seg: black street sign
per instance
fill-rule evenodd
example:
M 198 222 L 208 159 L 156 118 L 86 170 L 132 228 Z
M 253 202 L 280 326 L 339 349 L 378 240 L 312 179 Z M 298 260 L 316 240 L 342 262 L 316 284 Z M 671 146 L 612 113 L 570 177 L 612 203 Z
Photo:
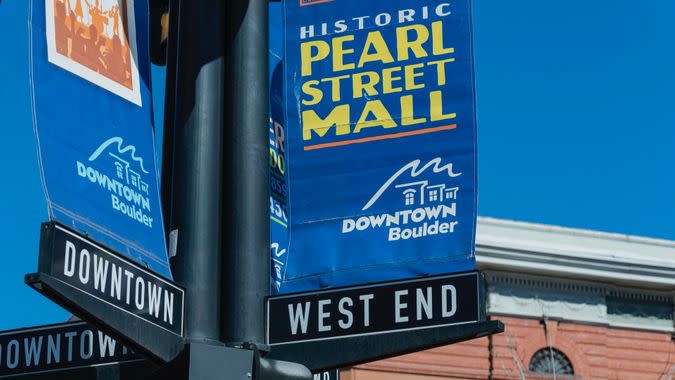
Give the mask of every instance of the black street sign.
M 180 352 L 183 342 L 184 290 L 172 282 L 94 242 L 54 222 L 42 224 L 38 273 L 26 276 L 26 282 L 34 288 L 83 319 L 94 324 L 129 345 L 163 361 L 168 361 Z
M 183 334 L 183 303 L 184 291 L 173 283 L 128 260 L 117 255 L 99 245 L 80 236 L 56 224 L 45 254 L 51 259 L 49 265 L 53 277 L 116 308 L 157 327 L 164 329 L 178 335 Z
M 272 297 L 267 300 L 267 342 L 272 346 L 377 334 L 425 329 L 478 322 L 481 317 L 481 307 L 479 281 L 479 273 L 467 273 L 345 288 Z
M 487 320 L 484 293 L 485 288 L 483 276 L 478 272 L 464 273 L 358 286 L 270 297 L 267 303 L 267 342 L 272 348 L 267 358 L 300 363 L 317 375 L 322 371 L 337 369 L 490 335 L 504 330 L 503 324 L 496 320 Z
M 327 371 L 315 373 L 313 373 L 313 380 L 340 380 L 340 370 L 330 370 L 332 371 Z
M 129 362 L 144 361 L 138 355 L 112 338 L 85 322 L 72 322 L 62 324 L 50 325 L 31 328 L 0 332 L 0 378 L 5 378 L 22 375 L 39 374 L 44 374 L 86 367 L 101 366 Z

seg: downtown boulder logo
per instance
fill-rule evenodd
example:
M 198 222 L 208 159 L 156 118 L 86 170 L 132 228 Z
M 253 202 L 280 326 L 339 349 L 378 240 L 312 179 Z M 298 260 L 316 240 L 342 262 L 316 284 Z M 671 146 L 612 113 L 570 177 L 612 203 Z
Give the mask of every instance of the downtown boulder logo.
M 78 177 L 110 195 L 110 207 L 121 214 L 149 228 L 156 222 L 151 209 L 150 189 L 147 180 L 149 173 L 142 158 L 137 155 L 136 148 L 132 145 L 125 145 L 122 137 L 112 137 L 104 142 L 90 155 L 86 161 L 76 161 L 76 168 Z
M 424 163 L 418 159 L 404 165 L 388 179 L 383 184 L 363 207 L 361 211 L 366 212 L 378 204 L 383 202 L 388 205 L 400 204 L 397 210 L 342 219 L 342 234 L 355 234 L 373 230 L 383 230 L 383 238 L 390 242 L 422 238 L 430 236 L 454 233 L 456 228 L 457 204 L 460 188 L 452 180 L 462 175 L 453 171 L 453 163 L 442 163 L 442 158 L 438 157 Z

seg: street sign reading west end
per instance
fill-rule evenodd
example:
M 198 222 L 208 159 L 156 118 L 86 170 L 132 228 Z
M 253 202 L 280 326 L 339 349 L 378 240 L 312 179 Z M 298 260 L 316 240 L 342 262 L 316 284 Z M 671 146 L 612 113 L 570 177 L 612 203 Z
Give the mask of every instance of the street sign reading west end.
M 268 299 L 267 333 L 268 343 L 273 346 L 367 335 L 381 334 L 479 322 L 481 318 L 480 287 L 479 274 L 475 272 L 345 288 L 272 297 Z
M 102 327 L 108 332 L 133 347 L 160 359 L 169 360 L 179 353 L 183 343 L 184 290 L 176 284 L 129 260 L 107 248 L 82 236 L 55 222 L 42 224 L 38 273 L 26 276 L 26 283 L 75 314 Z
M 0 378 L 19 376 L 53 373 L 72 369 L 131 362 L 139 362 L 144 360 L 126 347 L 107 335 L 85 322 L 72 322 L 61 324 L 42 326 L 31 328 L 0 332 Z

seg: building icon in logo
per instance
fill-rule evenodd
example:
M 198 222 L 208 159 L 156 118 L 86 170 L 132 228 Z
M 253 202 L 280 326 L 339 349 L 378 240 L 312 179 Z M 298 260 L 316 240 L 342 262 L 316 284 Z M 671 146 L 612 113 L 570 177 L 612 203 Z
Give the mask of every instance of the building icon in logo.
M 148 183 L 142 180 L 140 174 L 136 171 L 130 168 L 129 162 L 114 154 L 110 152 L 107 153 L 113 158 L 116 171 L 116 175 L 118 179 L 123 180 L 129 185 L 144 192 L 148 195 L 149 191 Z
M 456 200 L 459 189 L 458 187 L 449 188 L 445 184 L 429 185 L 429 181 L 421 181 L 395 185 L 395 188 L 403 189 L 402 192 L 404 198 L 404 202 L 406 206 L 416 205 L 414 204 L 423 205 L 437 203 L 441 203 L 447 200 Z
M 117 179 L 123 181 L 128 185 L 145 193 L 146 195 L 149 194 L 149 186 L 147 182 L 143 181 L 141 172 L 148 174 L 148 172 L 145 168 L 143 159 L 136 155 L 136 148 L 132 145 L 125 146 L 121 137 L 112 137 L 99 146 L 93 154 L 89 157 L 89 161 L 94 161 L 111 146 L 116 148 L 114 153 L 109 151 L 107 153 L 112 159 Z M 123 154 L 129 156 L 130 160 L 122 159 Z M 136 169 L 132 168 L 130 161 L 133 161 Z

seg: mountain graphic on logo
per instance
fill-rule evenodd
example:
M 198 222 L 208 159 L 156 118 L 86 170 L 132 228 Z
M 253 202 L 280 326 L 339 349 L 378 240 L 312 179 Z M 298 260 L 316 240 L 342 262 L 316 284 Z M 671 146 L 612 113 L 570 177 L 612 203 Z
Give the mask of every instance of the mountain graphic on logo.
M 436 157 L 423 165 L 420 159 L 415 160 L 405 165 L 395 173 L 386 181 L 366 204 L 362 209 L 362 212 L 370 208 L 383 194 L 389 188 L 398 180 L 407 173 L 412 180 L 428 171 L 430 171 L 435 174 L 442 173 L 447 173 L 448 177 L 451 178 L 459 177 L 462 173 L 457 173 L 453 172 L 453 163 L 448 163 L 443 165 L 441 157 Z M 426 181 L 419 183 L 425 185 Z M 455 189 L 447 189 L 450 190 L 457 190 Z M 395 187 L 402 187 L 399 185 Z
M 124 146 L 123 139 L 120 137 L 112 137 L 99 146 L 92 154 L 88 160 L 93 161 L 97 159 L 108 147 L 112 145 L 116 146 L 117 153 L 122 154 L 128 153 L 132 160 L 137 162 L 144 174 L 150 174 L 145 168 L 143 159 L 137 156 L 136 155 L 136 150 L 135 146 L 131 145 Z

